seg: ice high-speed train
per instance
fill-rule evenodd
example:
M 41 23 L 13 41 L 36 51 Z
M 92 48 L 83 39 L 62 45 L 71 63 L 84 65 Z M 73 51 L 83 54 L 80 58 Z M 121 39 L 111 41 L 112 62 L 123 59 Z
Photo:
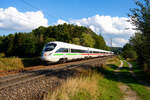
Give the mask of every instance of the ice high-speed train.
M 65 43 L 66 42 L 53 41 L 55 42 L 50 42 L 45 45 L 42 52 L 41 58 L 43 61 L 50 62 L 61 62 L 61 63 L 71 60 L 82 59 L 86 58 L 90 58 L 102 56 L 106 56 L 113 55 L 113 52 L 104 50 L 98 49 L 87 47 L 77 45 L 73 44 Z

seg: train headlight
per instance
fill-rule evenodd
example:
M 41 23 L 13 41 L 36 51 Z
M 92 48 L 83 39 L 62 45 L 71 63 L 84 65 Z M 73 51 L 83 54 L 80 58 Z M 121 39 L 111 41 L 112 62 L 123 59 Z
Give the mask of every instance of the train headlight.
M 50 56 L 52 53 L 47 54 L 49 53 L 44 53 L 44 56 Z

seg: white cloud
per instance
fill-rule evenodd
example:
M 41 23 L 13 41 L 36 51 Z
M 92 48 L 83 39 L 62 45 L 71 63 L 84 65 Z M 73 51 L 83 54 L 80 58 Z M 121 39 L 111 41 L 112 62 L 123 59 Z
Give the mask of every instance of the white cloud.
M 123 43 L 127 43 L 129 41 L 123 38 L 114 38 L 115 43 L 116 42 Z
M 16 8 L 12 7 L 10 7 L 5 9 L 1 8 L 0 9 L 0 29 L 2 30 L 17 31 L 31 31 L 31 30 L 36 28 L 40 26 L 48 26 L 48 20 L 45 18 L 44 17 L 43 13 L 41 11 L 31 12 L 19 12 Z
M 126 39 L 119 37 L 121 38 L 113 38 L 113 43 L 115 43 L 111 45 L 115 46 L 123 46 L 124 43 L 125 45 L 128 41 L 128 39 Z
M 62 24 L 62 22 L 66 23 L 75 24 L 80 26 L 84 26 L 88 27 L 98 34 L 102 34 L 103 35 L 105 39 L 107 44 L 109 45 L 109 39 L 112 38 L 117 38 L 115 39 L 114 40 L 118 39 L 118 38 L 122 39 L 120 41 L 122 42 L 118 43 L 114 43 L 116 41 L 113 41 L 114 45 L 115 46 L 123 46 L 123 44 L 125 44 L 130 36 L 132 36 L 135 32 L 135 30 L 132 30 L 134 27 L 131 23 L 126 20 L 129 20 L 129 18 L 123 17 L 118 17 L 104 16 L 96 15 L 91 17 L 79 19 L 72 19 L 67 21 L 61 20 L 62 21 L 58 20 L 57 23 L 58 24 Z
M 67 22 L 61 19 L 60 18 L 57 22 L 57 24 L 62 24 L 67 23 Z

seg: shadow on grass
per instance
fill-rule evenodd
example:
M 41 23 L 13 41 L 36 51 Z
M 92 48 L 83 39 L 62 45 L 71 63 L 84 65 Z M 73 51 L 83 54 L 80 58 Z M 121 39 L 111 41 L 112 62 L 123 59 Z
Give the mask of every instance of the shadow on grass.
M 36 57 L 34 58 L 23 58 L 21 59 L 23 64 L 25 68 L 28 67 L 37 66 L 41 65 L 45 66 L 58 64 L 58 62 L 54 63 L 46 62 L 41 60 L 40 57 Z M 80 61 L 84 59 L 82 59 L 77 59 L 75 60 L 68 61 L 66 62 Z
M 133 78 L 130 72 L 129 73 L 130 69 L 127 67 L 120 68 L 120 71 L 117 72 L 112 70 L 108 70 L 102 67 L 96 66 L 96 67 L 91 70 L 93 70 L 97 71 L 99 73 L 105 75 L 103 76 L 109 80 L 121 82 L 129 84 L 131 83 L 133 84 L 137 84 L 144 85 L 138 82 L 137 81 L 134 77 Z M 110 64 L 112 65 L 107 65 L 109 66 L 113 69 L 119 68 L 117 66 Z M 150 86 L 150 85 L 146 85 L 149 86 Z
M 127 67 L 122 67 L 120 70 L 120 72 L 115 72 L 114 70 L 118 68 L 119 67 L 113 64 L 109 64 L 106 66 L 108 66 L 113 70 L 109 70 L 105 68 L 100 66 L 100 65 L 93 66 L 85 64 L 81 65 L 81 67 L 85 70 L 89 70 L 89 69 L 97 72 L 101 74 L 103 74 L 103 76 L 109 80 L 122 82 L 124 83 L 128 83 L 139 84 L 141 83 L 138 83 L 134 77 L 132 77 L 131 73 L 128 71 L 131 70 Z M 78 73 L 78 71 L 73 69 L 71 71 L 70 69 L 66 70 L 61 70 L 57 71 L 51 70 L 44 69 L 46 70 L 35 71 L 33 72 L 37 75 L 41 74 L 45 74 L 47 76 L 54 76 L 61 79 L 67 79 L 65 78 L 76 76 Z M 39 58 L 30 58 L 32 59 L 28 58 L 27 59 L 25 58 L 23 59 L 22 59 L 24 66 L 27 67 L 40 65 L 44 65 Z M 25 73 L 31 73 L 27 71 L 28 72 L 22 72 Z M 50 74 L 47 73 L 51 72 L 50 73 Z
M 46 66 L 55 64 L 56 63 L 48 64 L 48 63 L 43 61 L 38 57 L 34 58 L 22 58 L 22 62 L 25 68 L 28 67 L 38 66 L 41 65 Z
M 113 64 L 108 64 L 106 65 L 114 70 L 118 68 L 119 67 Z
M 116 72 L 112 70 L 109 70 L 99 66 L 100 65 L 96 66 L 93 66 L 85 64 L 80 66 L 82 67 L 81 68 L 84 70 L 87 70 L 85 71 L 84 72 L 85 76 L 88 75 L 88 70 L 92 70 L 92 72 L 96 72 L 104 76 L 104 78 L 108 79 L 109 80 L 120 82 L 126 83 L 128 84 L 132 83 L 133 84 L 141 84 L 137 82 L 135 78 L 133 78 L 130 72 L 127 72 L 130 70 L 129 68 L 125 68 L 119 69 L 122 71 L 120 72 Z M 79 72 L 75 69 L 70 69 L 66 70 L 63 70 L 55 71 L 50 74 L 46 75 L 49 76 L 54 76 L 61 79 L 65 79 L 69 77 L 71 77 L 75 75 L 75 77 L 78 73 L 79 74 L 81 73 Z M 114 65 L 108 65 L 111 66 L 112 69 L 117 69 L 118 67 Z M 125 70 L 129 70 L 127 71 L 123 71 Z M 81 75 L 83 73 L 82 71 Z
M 40 65 L 42 64 L 40 58 L 22 58 L 22 60 L 24 67 L 28 67 Z
M 143 70 L 145 69 L 142 69 L 142 67 L 136 65 L 136 68 L 134 65 L 132 69 L 133 70 L 137 77 L 137 79 L 141 80 L 146 83 L 149 84 L 150 84 L 150 79 L 149 81 L 150 76 Z

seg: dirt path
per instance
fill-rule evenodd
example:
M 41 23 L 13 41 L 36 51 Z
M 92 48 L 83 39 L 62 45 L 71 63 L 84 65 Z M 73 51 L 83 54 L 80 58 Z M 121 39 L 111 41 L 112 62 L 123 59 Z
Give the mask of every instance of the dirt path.
M 123 62 L 124 61 L 120 60 L 121 64 L 120 63 L 119 68 L 123 67 Z
M 119 87 L 122 93 L 124 94 L 123 99 L 124 100 L 140 100 L 140 99 L 137 95 L 135 91 L 134 91 L 127 85 L 121 82 L 119 83 Z M 123 62 L 124 61 L 120 60 L 121 64 L 120 63 L 119 68 L 116 69 L 115 72 L 119 72 L 117 73 L 115 74 L 118 76 L 118 80 L 120 80 L 121 76 L 119 76 L 119 73 L 120 70 L 123 66 Z
M 123 67 L 123 62 L 124 61 L 120 60 L 120 64 L 116 70 L 115 71 L 115 72 L 119 72 L 121 70 L 119 69 Z
M 140 99 L 137 95 L 135 91 L 134 91 L 127 85 L 123 83 L 120 83 L 119 86 L 120 89 L 123 94 L 124 94 L 123 99 L 124 100 L 140 100 Z

